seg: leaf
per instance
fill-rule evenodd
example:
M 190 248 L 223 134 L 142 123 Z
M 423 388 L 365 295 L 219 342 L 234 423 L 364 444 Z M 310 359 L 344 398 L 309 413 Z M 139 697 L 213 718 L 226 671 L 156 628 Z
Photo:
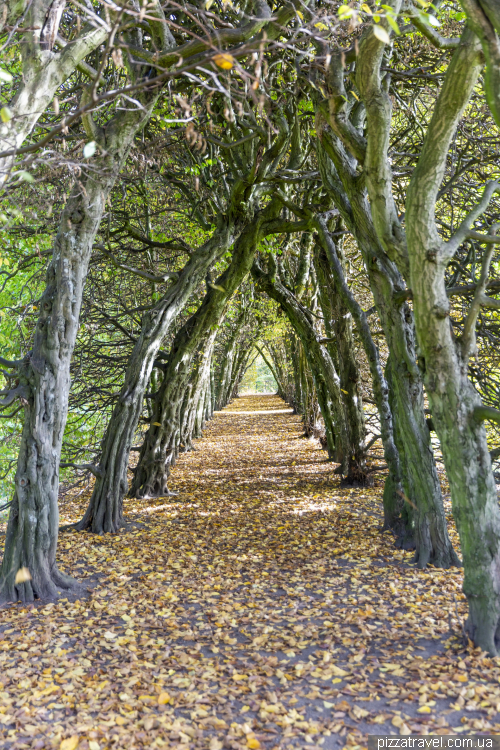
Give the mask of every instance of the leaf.
M 36 180 L 35 179 L 30 173 L 24 170 L 20 170 L 20 171 L 14 173 L 15 178 L 16 177 L 20 180 L 28 183 L 32 183 Z
M 0 68 L 0 81 L 10 82 L 13 80 L 13 76 L 7 71 L 4 70 Z
M 296 13 L 298 17 L 302 20 L 304 20 L 304 16 L 302 12 L 298 10 L 296 10 Z
M 112 640 L 116 638 L 117 637 L 117 633 L 112 633 L 114 632 L 107 630 L 104 634 L 104 638 L 108 640 Z
M 12 118 L 12 113 L 10 109 L 6 106 L 5 106 L 0 109 L 0 116 L 1 120 L 5 123 L 9 122 Z
M 230 70 L 233 66 L 235 61 L 233 56 L 228 53 L 221 53 L 216 55 L 212 58 L 216 65 L 222 69 L 226 70 Z
M 205 9 L 207 10 L 211 9 L 210 8 L 213 4 L 214 0 L 205 0 Z
M 161 423 L 157 422 L 153 422 L 153 424 L 152 422 L 153 426 L 157 426 L 161 427 L 162 426 Z
M 388 23 L 397 35 L 400 35 L 400 30 L 398 25 L 396 21 L 392 16 L 388 15 L 387 14 L 386 19 Z
M 361 6 L 361 10 L 362 10 L 367 13 L 367 14 L 372 15 L 372 11 L 368 4 L 367 3 L 363 3 Z
M 328 30 L 328 26 L 321 22 L 319 22 L 315 24 L 315 27 L 321 30 Z
M 328 665 L 328 669 L 335 675 L 339 677 L 344 677 L 346 676 L 350 673 L 334 665 Z
M 29 569 L 26 567 L 21 567 L 17 572 L 15 578 L 15 584 L 25 583 L 26 582 L 32 580 L 32 578 Z
M 100 746 L 99 743 L 94 740 L 90 740 L 89 743 L 89 750 L 100 750 Z
M 431 713 L 432 710 L 431 707 L 427 705 L 424 705 L 417 709 L 418 714 L 419 713 L 426 714 Z
M 346 5 L 341 5 L 338 9 L 338 14 L 342 21 L 343 20 L 349 18 L 354 14 L 354 10 L 350 7 Z
M 169 703 L 171 699 L 170 693 L 166 692 L 161 692 L 158 697 L 158 704 L 161 705 L 165 705 Z
M 251 749 L 252 750 L 259 750 L 260 747 L 261 749 L 261 744 L 259 740 L 256 738 L 251 736 L 247 736 L 247 747 Z
M 373 25 L 373 32 L 376 38 L 380 41 L 386 44 L 390 44 L 391 41 L 388 33 L 382 26 L 378 25 Z
M 93 156 L 95 154 L 96 150 L 96 142 L 94 141 L 90 141 L 84 146 L 83 150 L 83 154 L 84 158 L 89 158 Z
M 59 750 L 74 750 L 78 747 L 79 741 L 79 735 L 73 735 L 72 737 L 65 739 L 60 743 Z

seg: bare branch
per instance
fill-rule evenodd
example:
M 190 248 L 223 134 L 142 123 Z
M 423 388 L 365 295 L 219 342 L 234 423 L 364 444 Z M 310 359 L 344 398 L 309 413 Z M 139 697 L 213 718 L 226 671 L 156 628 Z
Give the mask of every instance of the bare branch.
M 487 183 L 483 192 L 482 198 L 471 210 L 464 219 L 455 233 L 447 242 L 445 242 L 440 253 L 441 259 L 445 262 L 453 257 L 460 246 L 468 237 L 471 234 L 470 229 L 471 225 L 482 215 L 487 208 L 494 194 L 500 191 L 500 183 L 494 180 Z M 481 241 L 484 236 L 480 235 Z
M 485 294 L 488 278 L 489 270 L 495 250 L 495 246 L 490 246 L 483 257 L 482 262 L 480 279 L 469 311 L 465 322 L 464 331 L 462 339 L 462 350 L 465 361 L 476 351 L 476 333 L 475 331 L 477 318 L 482 304 L 484 304 L 484 299 L 488 299 Z

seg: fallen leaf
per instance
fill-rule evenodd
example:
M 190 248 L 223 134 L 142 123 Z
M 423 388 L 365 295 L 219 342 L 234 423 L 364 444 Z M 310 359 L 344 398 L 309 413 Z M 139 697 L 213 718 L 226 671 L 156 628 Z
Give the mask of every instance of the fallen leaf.
M 69 738 L 62 740 L 59 746 L 60 750 L 76 750 L 79 744 L 79 735 L 74 735 Z

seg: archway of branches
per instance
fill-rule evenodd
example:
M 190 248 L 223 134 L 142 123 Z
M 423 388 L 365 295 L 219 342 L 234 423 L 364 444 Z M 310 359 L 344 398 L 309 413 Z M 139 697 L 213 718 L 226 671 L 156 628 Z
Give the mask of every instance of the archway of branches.
M 302 416 L 305 433 L 320 441 L 342 487 L 369 488 L 375 466 L 387 470 L 380 502 L 396 545 L 413 551 L 418 568 L 463 565 L 469 607 L 468 634 L 477 645 L 496 654 L 500 619 L 500 521 L 494 472 L 499 455 L 498 136 L 498 14 L 491 2 L 447 1 L 432 7 L 425 3 L 322 5 L 247 3 L 99 5 L 91 13 L 63 3 L 38 3 L 6 9 L 2 19 L 5 68 L 1 68 L 2 272 L 0 337 L 2 343 L 1 508 L 9 517 L 0 581 L 0 601 L 55 597 L 78 586 L 56 567 L 59 494 L 71 487 L 91 487 L 87 511 L 73 528 L 98 534 L 115 533 L 124 525 L 124 498 L 151 499 L 170 495 L 169 475 L 181 452 L 190 452 L 208 420 L 234 398 L 257 366 L 266 370 L 280 397 Z M 445 466 L 461 543 L 460 557 L 449 538 L 436 456 Z

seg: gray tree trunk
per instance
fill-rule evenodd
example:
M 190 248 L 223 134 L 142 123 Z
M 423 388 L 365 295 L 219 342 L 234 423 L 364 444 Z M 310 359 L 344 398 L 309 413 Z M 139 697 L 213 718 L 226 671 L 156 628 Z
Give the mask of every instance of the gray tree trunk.
M 31 601 L 35 598 L 56 597 L 60 589 L 74 589 L 76 583 L 58 571 L 55 560 L 58 532 L 58 499 L 60 454 L 67 413 L 70 384 L 70 364 L 77 334 L 83 290 L 94 240 L 102 218 L 106 200 L 125 161 L 134 138 L 148 120 L 160 91 L 155 89 L 139 96 L 140 107 L 121 111 L 112 117 L 103 130 L 87 115 L 83 120 L 86 130 L 98 143 L 100 154 L 93 159 L 90 168 L 75 184 L 62 216 L 47 274 L 46 287 L 42 296 L 32 352 L 19 366 L 20 387 L 7 398 L 21 397 L 26 408 L 15 480 L 15 491 L 8 524 L 3 561 L 0 570 L 0 601 Z M 16 584 L 16 573 L 23 567 L 29 568 L 31 580 Z M 172 42 L 171 37 L 163 37 L 166 44 Z M 160 41 L 153 29 L 154 41 Z
M 326 347 L 320 343 L 314 327 L 314 322 L 308 310 L 299 302 L 295 296 L 276 276 L 264 272 L 256 262 L 252 269 L 253 276 L 263 290 L 280 305 L 301 341 L 313 374 L 318 400 L 325 425 L 329 457 L 340 464 L 342 473 L 348 482 L 357 469 L 353 458 L 356 452 L 355 446 L 352 442 L 341 393 L 340 379 Z
M 196 287 L 204 278 L 211 264 L 230 247 L 241 227 L 222 220 L 213 237 L 194 254 L 184 268 L 177 282 L 172 285 L 161 300 L 143 318 L 140 335 L 130 356 L 121 392 L 105 433 L 99 465 L 99 471 L 88 507 L 82 519 L 75 527 L 79 530 L 89 529 L 94 533 L 115 533 L 123 524 L 123 500 L 128 490 L 127 474 L 131 448 L 143 406 L 144 393 L 149 383 L 155 359 L 162 343 L 171 326 Z
M 235 244 L 231 264 L 207 293 L 198 311 L 189 319 L 176 336 L 170 352 L 161 386 L 153 402 L 153 416 L 141 449 L 130 494 L 138 498 L 156 497 L 168 494 L 168 478 L 171 467 L 176 459 L 180 442 L 180 410 L 190 375 L 193 358 L 210 331 L 219 327 L 229 299 L 249 272 L 262 232 L 263 215 L 259 214 L 242 233 Z
M 319 236 L 336 280 L 336 288 L 339 295 L 352 316 L 365 351 L 370 369 L 374 397 L 379 415 L 382 442 L 389 473 L 385 483 L 383 499 L 384 503 L 384 529 L 394 529 L 399 537 L 403 533 L 404 525 L 401 530 L 401 514 L 403 503 L 402 496 L 400 459 L 394 436 L 393 418 L 389 400 L 389 387 L 384 375 L 377 347 L 372 337 L 367 317 L 347 285 L 343 271 L 343 267 L 337 252 L 335 244 L 328 231 L 326 224 L 319 217 L 318 222 Z
M 487 185 L 482 199 L 464 220 L 454 236 L 446 243 L 440 239 L 435 220 L 436 196 L 444 176 L 449 147 L 461 116 L 472 94 L 483 65 L 479 44 L 470 30 L 466 29 L 449 66 L 408 192 L 406 222 L 414 309 L 426 386 L 435 427 L 440 440 L 451 491 L 454 515 L 460 537 L 464 564 L 464 591 L 470 608 L 466 628 L 475 645 L 494 655 L 498 653 L 500 645 L 500 513 L 485 432 L 480 398 L 467 376 L 469 357 L 475 353 L 475 326 L 487 281 L 489 261 L 486 253 L 479 285 L 460 340 L 454 338 L 449 320 L 449 303 L 445 288 L 445 269 L 475 221 L 485 209 L 498 183 Z
M 448 535 L 440 485 L 435 465 L 424 408 L 423 378 L 417 364 L 414 321 L 411 310 L 407 303 L 400 304 L 393 292 L 405 289 L 404 281 L 394 262 L 390 260 L 380 243 L 372 220 L 370 204 L 365 190 L 360 187 L 351 164 L 346 160 L 343 148 L 318 122 L 318 134 L 324 150 L 320 146 L 318 153 L 323 181 L 357 243 L 362 254 L 379 316 L 390 353 L 393 394 L 392 407 L 394 419 L 400 428 L 394 434 L 400 458 L 405 502 L 411 505 L 413 512 L 411 516 L 412 525 L 403 532 L 404 543 L 408 548 L 411 535 L 415 546 L 415 562 L 423 569 L 429 563 L 444 568 L 460 564 Z M 396 496 L 393 501 L 395 509 L 400 505 Z M 401 520 L 409 517 L 405 512 Z
M 352 442 L 355 449 L 353 460 L 355 467 L 351 472 L 350 480 L 352 484 L 363 486 L 371 482 L 366 472 L 365 425 L 362 398 L 360 387 L 360 374 L 354 344 L 352 325 L 352 314 L 340 291 L 341 280 L 334 274 L 325 250 L 321 245 L 315 245 L 314 262 L 319 283 L 321 307 L 325 323 L 325 330 L 328 338 L 334 339 L 331 346 L 336 348 L 341 391 Z M 337 244 L 336 252 L 342 269 L 341 249 Z

